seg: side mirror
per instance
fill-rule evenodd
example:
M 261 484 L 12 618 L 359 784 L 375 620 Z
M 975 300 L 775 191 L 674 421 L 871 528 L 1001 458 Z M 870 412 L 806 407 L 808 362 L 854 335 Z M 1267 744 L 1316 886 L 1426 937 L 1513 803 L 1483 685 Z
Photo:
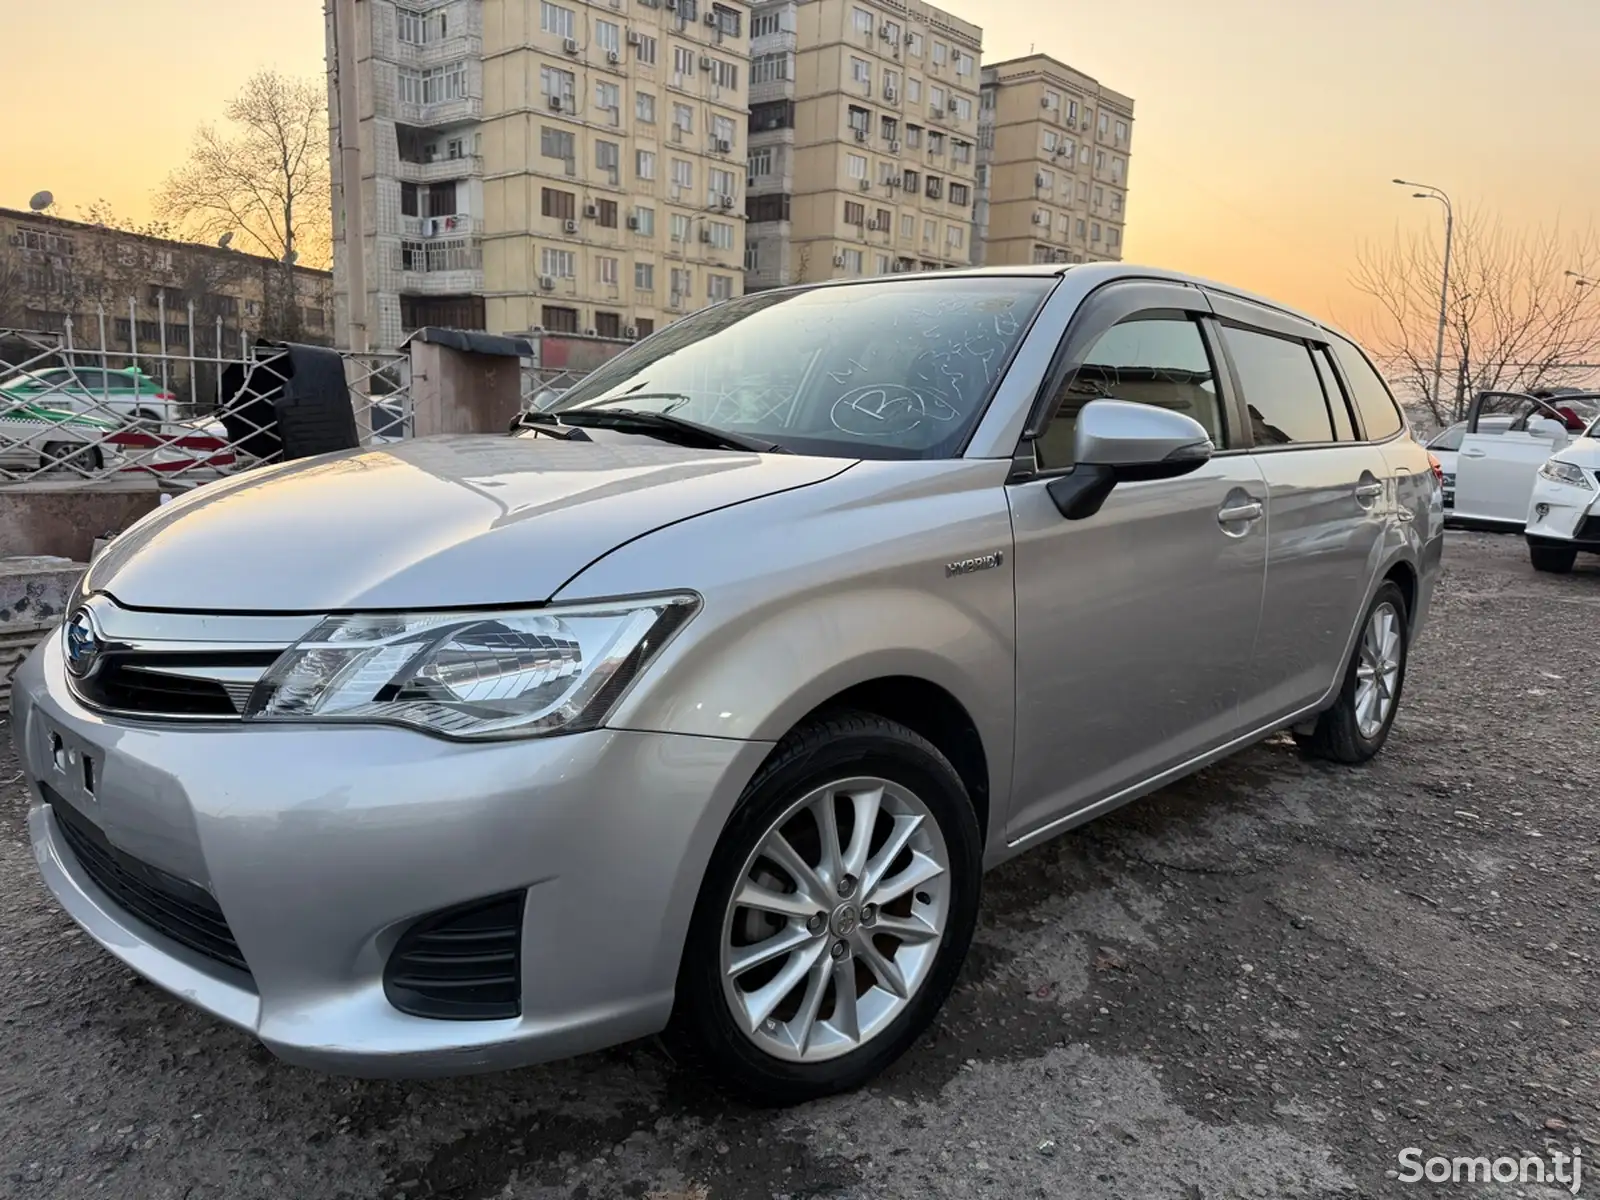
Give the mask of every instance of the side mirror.
M 1553 439 L 1564 437 L 1567 433 L 1567 429 L 1564 423 L 1553 418 L 1545 417 L 1536 417 L 1527 422 L 1527 430 L 1531 435 L 1542 438 Z
M 1046 489 L 1064 518 L 1077 521 L 1096 513 L 1118 482 L 1174 478 L 1193 471 L 1210 460 L 1215 448 L 1205 428 L 1187 415 L 1152 406 L 1110 399 L 1101 399 L 1088 402 L 1078 415 L 1075 431 L 1075 465 L 1070 473 L 1051 482 Z

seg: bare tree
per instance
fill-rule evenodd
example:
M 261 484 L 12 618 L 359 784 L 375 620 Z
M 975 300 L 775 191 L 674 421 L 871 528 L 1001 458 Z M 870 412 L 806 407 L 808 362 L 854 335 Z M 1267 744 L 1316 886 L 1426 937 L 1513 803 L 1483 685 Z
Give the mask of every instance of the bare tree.
M 1425 233 L 1396 234 L 1390 242 L 1360 247 L 1351 284 L 1374 302 L 1375 312 L 1363 332 L 1393 381 L 1407 386 L 1441 426 L 1463 417 L 1471 396 L 1482 390 L 1525 390 L 1567 384 L 1600 359 L 1600 289 L 1568 276 L 1595 277 L 1600 270 L 1600 240 L 1593 229 L 1567 235 L 1558 227 L 1508 231 L 1496 217 L 1469 211 L 1455 220 L 1445 339 L 1445 396 L 1432 394 L 1438 324 L 1442 245 Z
M 188 162 L 173 172 L 158 191 L 155 205 L 157 216 L 176 223 L 190 236 L 212 240 L 231 233 L 234 248 L 256 251 L 280 261 L 282 277 L 267 298 L 268 307 L 281 308 L 281 324 L 295 327 L 297 308 L 292 265 L 327 266 L 331 252 L 331 211 L 325 83 L 262 71 L 250 77 L 224 111 L 228 126 L 202 125 L 196 132 Z

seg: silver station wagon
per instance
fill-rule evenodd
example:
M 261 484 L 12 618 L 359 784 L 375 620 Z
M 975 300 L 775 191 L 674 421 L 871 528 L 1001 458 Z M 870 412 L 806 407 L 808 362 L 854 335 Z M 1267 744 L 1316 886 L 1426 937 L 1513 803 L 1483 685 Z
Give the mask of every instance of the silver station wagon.
M 761 1102 L 788 1103 L 859 1085 L 905 1052 L 935 1017 L 968 953 L 987 867 L 1285 728 L 1312 754 L 1359 764 L 1384 746 L 1441 560 L 1441 483 L 1363 351 L 1326 325 L 1235 290 L 1161 271 L 1102 264 L 950 272 L 764 291 L 715 306 L 644 339 L 506 435 L 430 438 L 267 467 L 199 489 L 131 527 L 93 563 L 67 623 L 28 660 L 14 686 L 14 732 L 33 795 L 30 831 L 43 880 L 69 914 L 128 966 L 298 1063 L 357 1074 L 406 1076 L 505 1068 L 665 1032 L 726 1085 Z

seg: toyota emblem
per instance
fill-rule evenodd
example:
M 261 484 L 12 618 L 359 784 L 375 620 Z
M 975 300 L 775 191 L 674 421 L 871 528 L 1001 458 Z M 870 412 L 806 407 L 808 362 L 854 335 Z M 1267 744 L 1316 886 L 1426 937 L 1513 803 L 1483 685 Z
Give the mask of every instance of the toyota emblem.
M 99 659 L 102 648 L 101 639 L 90 610 L 85 606 L 75 612 L 65 626 L 64 643 L 67 667 L 72 674 L 80 678 L 87 677 L 93 670 Z

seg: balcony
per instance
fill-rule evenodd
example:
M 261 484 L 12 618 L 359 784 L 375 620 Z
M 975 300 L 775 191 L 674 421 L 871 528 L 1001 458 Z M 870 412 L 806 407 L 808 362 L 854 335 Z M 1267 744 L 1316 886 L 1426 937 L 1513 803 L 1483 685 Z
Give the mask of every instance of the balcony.
M 482 219 L 465 214 L 454 214 L 444 216 L 426 217 L 402 216 L 402 233 L 409 237 L 435 237 L 458 238 L 470 236 L 476 237 L 482 234 L 484 223 Z
M 414 162 L 400 159 L 397 176 L 401 181 L 419 184 L 441 183 L 470 177 L 481 177 L 484 171 L 482 156 L 473 154 L 447 158 L 437 159 L 431 162 Z
M 400 101 L 396 103 L 396 119 L 406 124 L 427 128 L 433 128 L 477 121 L 482 117 L 482 98 L 470 96 L 427 104 L 419 104 Z

